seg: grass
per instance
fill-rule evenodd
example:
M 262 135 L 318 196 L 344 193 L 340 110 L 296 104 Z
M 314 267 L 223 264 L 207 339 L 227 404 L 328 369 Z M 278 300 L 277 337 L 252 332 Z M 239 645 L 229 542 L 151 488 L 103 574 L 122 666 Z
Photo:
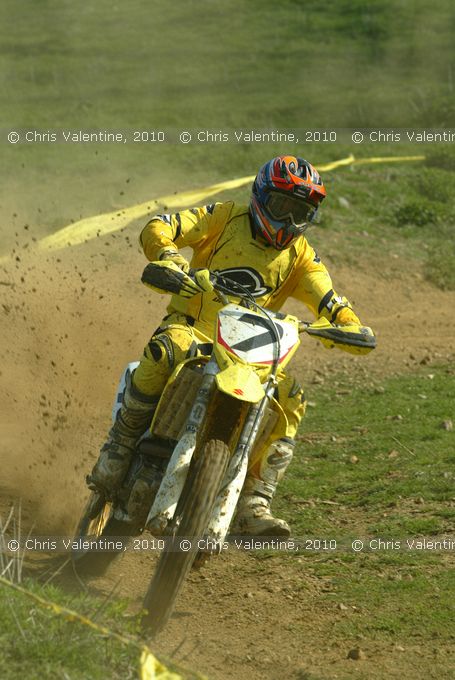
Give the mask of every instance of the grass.
M 452 236 L 449 232 L 449 227 L 445 231 L 447 238 L 443 238 L 438 242 L 431 245 L 429 249 L 427 258 L 424 267 L 424 273 L 426 278 L 435 285 L 442 290 L 455 290 L 455 244 Z
M 437 366 L 423 369 L 414 374 L 392 378 L 375 387 L 364 388 L 351 382 L 344 375 L 329 386 L 313 386 L 310 397 L 316 402 L 316 408 L 308 408 L 297 453 L 297 462 L 285 480 L 283 494 L 290 502 L 287 513 L 292 516 L 296 533 L 300 535 L 317 535 L 321 532 L 334 531 L 341 537 L 352 531 L 352 527 L 343 523 L 343 512 L 354 513 L 361 529 L 369 534 L 395 537 L 410 534 L 436 534 L 451 530 L 455 519 L 454 496 L 454 433 L 443 428 L 443 422 L 450 419 L 455 392 L 455 374 L 452 367 Z M 315 498 L 314 507 L 296 513 L 291 503 Z M 338 504 L 333 511 L 319 501 L 327 501 Z
M 0 9 L 2 108 L 5 128 L 133 130 L 166 128 L 223 130 L 237 128 L 300 128 L 357 126 L 445 126 L 453 120 L 452 65 L 455 47 L 450 35 L 455 18 L 451 2 L 443 0 L 436 13 L 422 0 L 410 8 L 396 0 L 330 3 L 262 2 L 207 0 L 175 3 L 134 1 L 128 5 L 114 5 L 104 0 L 83 10 L 65 1 L 55 7 L 45 4 L 37 11 L 31 0 L 22 5 L 6 0 Z M 77 219 L 142 202 L 150 198 L 252 173 L 269 157 L 287 151 L 282 144 L 55 144 L 45 143 L 11 145 L 3 143 L 0 176 L 4 190 L 2 240 L 12 245 L 14 232 L 30 223 L 32 236 L 42 236 Z M 311 236 L 323 256 L 349 264 L 389 258 L 391 253 L 412 264 L 431 282 L 443 289 L 455 289 L 455 252 L 451 245 L 455 216 L 455 155 L 449 145 L 371 143 L 358 146 L 338 143 L 297 145 L 294 151 L 318 164 L 354 153 L 358 156 L 428 155 L 428 162 L 342 168 L 324 175 L 328 190 L 319 228 Z M 214 198 L 249 201 L 249 187 Z M 228 41 L 218 40 L 221 33 L 230 36 Z
M 155 0 L 152 6 L 142 0 L 134 0 L 127 7 L 103 1 L 82 10 L 66 1 L 57 6 L 45 5 L 37 12 L 30 0 L 24 4 L 29 10 L 20 12 L 12 0 L 4 2 L 2 12 L 7 118 L 22 104 L 21 123 L 44 125 L 79 124 L 88 120 L 104 126 L 108 122 L 134 126 L 140 123 L 178 125 L 185 119 L 189 125 L 251 125 L 294 125 L 298 123 L 345 126 L 368 124 L 385 126 L 401 124 L 399 119 L 428 115 L 436 95 L 450 95 L 450 81 L 447 72 L 454 49 L 451 35 L 453 8 L 448 0 L 441 2 L 437 15 L 421 0 L 411 10 L 393 0 L 368 3 L 344 1 L 324 7 L 313 1 L 302 5 L 292 0 L 277 5 L 271 0 L 246 4 L 238 0 L 191 0 L 170 5 L 163 0 Z M 358 99 L 367 87 L 371 100 L 367 103 Z M 431 105 L 423 103 L 430 92 L 434 95 Z M 13 87 L 19 82 L 29 85 L 29 90 Z M 271 92 L 283 94 L 272 104 Z M 226 30 L 228 41 L 218 38 Z M 33 109 L 22 106 L 33 102 Z
M 2 584 L 0 588 L 0 618 L 2 622 L 0 633 L 0 665 L 3 680 L 15 680 L 19 677 L 26 677 L 32 680 L 52 680 L 57 677 L 68 678 L 75 680 L 103 680 L 107 678 L 127 680 L 143 676 L 139 672 L 141 654 L 144 642 L 141 638 L 140 617 L 127 614 L 128 602 L 110 598 L 100 603 L 99 599 L 86 593 L 70 594 L 58 586 L 47 584 L 42 585 L 31 579 L 26 579 L 22 585 L 28 592 L 56 605 L 76 613 L 129 640 L 129 644 L 101 631 L 97 631 L 68 616 L 60 616 L 54 611 L 37 603 L 23 592 L 13 590 Z M 189 680 L 195 680 L 201 676 L 178 666 L 167 659 L 160 661 L 177 677 Z
M 2 625 L 0 632 L 0 665 L 2 678 L 14 680 L 18 677 L 27 677 L 35 679 L 60 677 L 78 679 L 92 678 L 96 680 L 108 676 L 114 678 L 132 678 L 137 676 L 136 670 L 139 666 L 140 650 L 91 629 L 67 614 L 66 616 L 38 603 L 33 597 L 37 597 L 88 618 L 100 625 L 125 633 L 132 638 L 139 633 L 138 621 L 126 615 L 126 603 L 107 599 L 103 602 L 85 593 L 74 594 L 66 593 L 58 586 L 47 583 L 43 585 L 26 575 L 25 551 L 10 553 L 7 544 L 11 538 L 20 541 L 24 539 L 24 530 L 20 507 L 12 506 L 5 520 L 0 517 L 0 572 L 2 577 L 21 590 L 17 590 L 4 583 L 0 583 L 0 618 Z
M 2 678 L 14 680 L 19 677 L 40 678 L 70 677 L 75 680 L 79 679 L 136 678 L 140 654 L 137 649 L 131 648 L 98 633 L 77 623 L 68 622 L 36 604 L 26 596 L 2 586 L 0 590 L 0 617 L 3 623 L 0 635 L 0 666 L 2 670 Z M 29 580 L 26 585 L 31 591 L 62 606 L 70 608 L 91 618 L 101 604 L 95 598 L 84 595 L 71 596 L 50 585 L 43 587 Z M 123 632 L 131 632 L 132 626 L 129 619 L 125 617 L 125 604 L 110 602 L 104 609 L 100 622 L 108 622 L 109 628 L 116 627 Z
M 442 423 L 450 418 L 455 392 L 455 373 L 452 366 L 431 366 L 410 375 L 395 377 L 366 390 L 342 377 L 329 387 L 315 386 L 310 393 L 317 406 L 308 410 L 294 462 L 281 486 L 276 508 L 293 526 L 295 535 L 302 537 L 336 538 L 339 549 L 334 552 L 300 552 L 298 557 L 276 558 L 294 566 L 304 587 L 309 575 L 325 585 L 319 601 L 323 609 L 342 605 L 348 614 L 331 623 L 330 635 L 333 639 L 388 642 L 400 643 L 406 646 L 453 645 L 455 574 L 451 551 L 408 550 L 404 539 L 452 535 L 455 519 L 454 473 L 454 432 L 443 428 Z M 355 554 L 349 547 L 354 538 L 362 538 L 366 546 L 372 541 L 372 548 Z M 379 549 L 378 538 L 388 542 Z
M 5 0 L 0 9 L 0 68 L 3 128 L 74 129 L 122 129 L 199 128 L 206 129 L 316 127 L 450 125 L 453 118 L 452 76 L 454 11 L 450 0 L 440 1 L 437 13 L 422 0 L 409 7 L 396 0 L 364 2 L 315 3 L 228 0 L 193 0 L 169 4 L 163 0 L 114 5 L 106 0 L 82 8 L 67 1 L 37 5 L 31 0 L 21 3 Z M 93 145 L 23 144 L 15 146 L 3 142 L 0 178 L 5 189 L 5 205 L 46 232 L 73 219 L 111 209 L 114 205 L 127 206 L 173 190 L 181 190 L 253 172 L 268 158 L 288 150 L 280 144 L 162 144 Z M 369 149 L 337 144 L 299 144 L 298 153 L 320 163 L 351 152 L 369 156 Z M 391 169 L 375 168 L 372 178 L 375 196 L 381 200 L 383 179 Z M 401 152 L 397 146 L 375 145 L 373 155 Z M 406 153 L 421 153 L 422 145 L 406 145 Z M 391 182 L 394 198 L 401 191 Z M 378 209 L 384 218 L 382 199 Z M 348 170 L 339 174 L 349 178 Z
M 376 641 L 400 643 L 408 647 L 415 645 L 424 647 L 436 644 L 454 646 L 454 637 L 452 623 L 455 611 L 452 595 L 455 589 L 455 570 L 448 565 L 448 560 L 442 560 L 440 556 L 411 556 L 393 555 L 387 559 L 383 551 L 380 555 L 363 554 L 353 556 L 352 560 L 327 558 L 319 562 L 311 557 L 304 558 L 300 569 L 303 582 L 309 573 L 327 584 L 327 592 L 321 594 L 321 604 L 327 606 L 343 604 L 348 614 L 333 623 L 332 637 L 350 640 L 358 639 L 366 641 L 370 644 Z
M 455 225 L 455 174 L 447 161 L 453 157 L 453 151 L 440 149 L 438 155 L 431 149 L 413 148 L 416 153 L 430 154 L 425 162 L 388 165 L 355 166 L 328 174 L 325 178 L 328 190 L 328 198 L 323 206 L 319 225 L 310 232 L 309 238 L 324 258 L 351 265 L 369 267 L 373 261 L 381 262 L 379 269 L 389 269 L 392 255 L 403 269 L 408 266 L 421 274 L 430 282 L 444 290 L 455 290 L 455 249 L 452 236 Z M 410 149 L 396 147 L 381 150 L 381 155 L 405 155 Z M 371 146 L 361 150 L 364 157 L 378 154 Z

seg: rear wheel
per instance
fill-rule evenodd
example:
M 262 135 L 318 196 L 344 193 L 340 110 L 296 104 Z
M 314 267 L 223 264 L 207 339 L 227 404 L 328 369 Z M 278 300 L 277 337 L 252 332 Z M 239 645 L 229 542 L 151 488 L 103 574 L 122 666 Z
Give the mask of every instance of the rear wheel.
M 81 546 L 72 550 L 72 563 L 79 575 L 102 575 L 110 564 L 123 549 L 111 551 L 99 551 L 82 547 L 83 542 L 88 541 L 96 543 L 97 539 L 113 537 L 129 537 L 135 533 L 133 525 L 116 519 L 114 515 L 114 509 L 112 503 L 106 500 L 103 495 L 96 491 L 93 491 L 88 501 L 76 531 L 75 539 Z
M 173 610 L 174 604 L 186 577 L 198 553 L 197 539 L 202 537 L 209 521 L 217 495 L 226 470 L 230 455 L 229 449 L 225 443 L 211 438 L 205 445 L 196 462 L 194 472 L 187 481 L 188 488 L 183 491 L 185 499 L 181 509 L 181 520 L 175 534 L 174 544 L 169 551 L 164 551 L 161 555 L 153 578 L 144 599 L 144 607 L 148 612 L 142 622 L 153 637 L 160 632 L 167 622 Z M 187 553 L 179 549 L 179 538 L 189 538 L 192 544 L 191 548 Z

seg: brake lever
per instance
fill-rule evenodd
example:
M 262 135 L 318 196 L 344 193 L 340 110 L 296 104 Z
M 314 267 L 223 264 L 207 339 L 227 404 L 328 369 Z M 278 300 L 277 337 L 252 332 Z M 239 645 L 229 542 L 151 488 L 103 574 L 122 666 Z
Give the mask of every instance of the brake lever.
M 230 301 L 228 297 L 223 293 L 215 288 L 214 289 L 219 299 L 223 305 L 226 305 L 230 303 Z

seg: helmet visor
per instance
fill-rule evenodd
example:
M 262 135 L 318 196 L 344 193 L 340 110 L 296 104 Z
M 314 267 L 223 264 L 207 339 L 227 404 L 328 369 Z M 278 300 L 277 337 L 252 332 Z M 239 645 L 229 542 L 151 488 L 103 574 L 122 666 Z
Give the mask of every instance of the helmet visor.
M 294 196 L 271 191 L 268 195 L 265 207 L 270 216 L 276 220 L 283 221 L 289 220 L 295 225 L 302 225 L 313 220 L 317 210 L 317 208 L 312 204 Z

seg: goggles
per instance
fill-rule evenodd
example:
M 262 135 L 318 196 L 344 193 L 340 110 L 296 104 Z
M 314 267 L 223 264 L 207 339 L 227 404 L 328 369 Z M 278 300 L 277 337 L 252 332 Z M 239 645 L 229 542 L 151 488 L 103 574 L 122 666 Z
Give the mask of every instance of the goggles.
M 279 221 L 289 221 L 296 226 L 300 226 L 312 221 L 316 215 L 317 209 L 314 205 L 294 196 L 272 191 L 269 193 L 265 203 L 265 208 L 272 218 Z

